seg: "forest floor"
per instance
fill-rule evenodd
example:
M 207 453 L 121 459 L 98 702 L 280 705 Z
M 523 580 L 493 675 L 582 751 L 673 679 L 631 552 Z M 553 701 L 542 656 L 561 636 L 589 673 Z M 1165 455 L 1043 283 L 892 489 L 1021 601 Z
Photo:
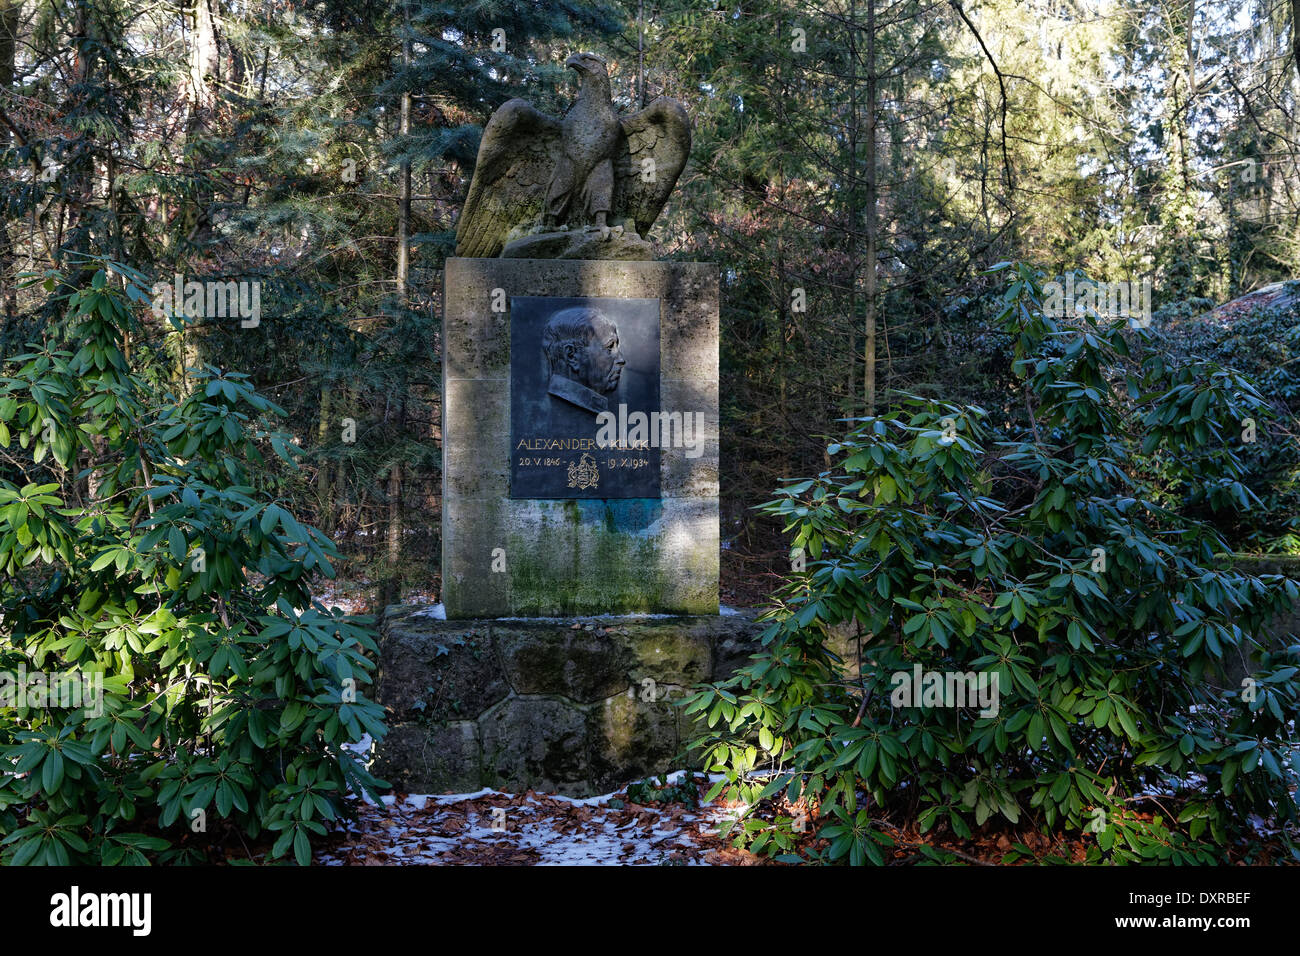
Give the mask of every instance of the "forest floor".
M 450 865 L 510 866 L 583 865 L 654 865 L 721 866 L 779 865 L 772 859 L 732 847 L 719 829 L 745 809 L 740 803 L 632 802 L 625 787 L 611 794 L 583 799 L 540 793 L 511 794 L 487 789 L 466 795 L 384 795 L 382 804 L 359 800 L 359 819 L 344 825 L 316 847 L 313 863 L 326 866 Z M 904 864 L 925 859 L 994 864 L 1014 845 L 1006 835 L 995 834 L 976 843 L 944 853 L 914 832 L 911 839 L 898 839 L 891 861 Z M 1081 862 L 1086 852 L 1081 839 L 1074 850 L 1043 841 L 1043 849 L 1065 850 Z M 812 840 L 811 829 L 805 842 L 825 848 L 825 841 Z M 667 776 L 670 783 L 681 781 L 682 773 Z
M 362 803 L 359 818 L 318 846 L 314 862 L 323 865 L 744 865 L 758 860 L 750 854 L 729 848 L 717 831 L 731 812 L 721 802 L 697 807 L 685 802 L 633 802 L 624 788 L 608 795 L 582 799 L 532 792 L 512 794 L 487 789 L 466 795 L 385 795 L 382 804 Z M 681 780 L 681 773 L 669 776 L 670 783 Z
M 704 804 L 693 798 L 634 801 L 625 788 L 610 794 L 583 799 L 531 792 L 512 794 L 487 789 L 470 794 L 385 796 L 382 803 L 362 802 L 358 819 L 341 827 L 317 846 L 313 862 L 318 865 L 643 865 L 726 866 L 783 865 L 775 859 L 732 847 L 718 830 L 745 810 L 744 805 L 721 800 Z M 1018 865 L 1085 863 L 1097 837 L 1083 832 L 1048 831 L 1041 827 L 991 822 L 963 838 L 942 823 L 923 834 L 914 821 L 876 820 L 875 824 L 888 840 L 881 861 L 887 865 L 933 864 Z M 1279 831 L 1252 817 L 1256 840 L 1228 851 L 1234 864 L 1293 862 Z M 799 845 L 802 852 L 825 852 L 829 842 L 814 835 L 821 825 L 813 819 Z M 685 788 L 681 773 L 668 775 L 670 797 L 680 798 Z M 752 818 L 771 820 L 776 809 L 764 801 Z M 711 782 L 697 775 L 696 796 Z M 1148 811 L 1137 815 L 1150 823 L 1155 815 Z

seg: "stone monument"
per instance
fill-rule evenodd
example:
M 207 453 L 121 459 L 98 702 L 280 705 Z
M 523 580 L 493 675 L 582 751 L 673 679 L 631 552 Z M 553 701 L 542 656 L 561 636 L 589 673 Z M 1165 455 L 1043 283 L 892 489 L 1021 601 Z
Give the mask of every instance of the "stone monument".
M 485 128 L 469 193 L 457 230 L 457 256 L 446 263 L 444 305 L 444 397 L 443 600 L 449 618 L 648 612 L 718 613 L 718 295 L 716 269 L 704 263 L 653 262 L 646 237 L 685 165 L 690 145 L 690 126 L 681 104 L 661 97 L 637 113 L 620 118 L 613 109 L 605 60 L 583 52 L 566 61 L 582 78 L 577 100 L 562 121 L 541 113 L 519 98 L 501 105 Z
M 443 333 L 443 618 L 409 608 L 388 609 L 381 655 L 379 698 L 390 710 L 390 737 L 380 755 L 378 771 L 407 788 L 545 787 L 579 794 L 669 766 L 688 737 L 670 700 L 693 682 L 724 677 L 743 661 L 752 627 L 747 616 L 718 614 L 718 276 L 709 263 L 654 261 L 648 234 L 686 165 L 691 131 L 683 106 L 663 97 L 624 117 L 614 110 L 605 60 L 585 52 L 566 60 L 581 78 L 577 100 L 562 120 L 545 115 L 518 98 L 501 105 L 487 124 L 457 234 L 457 255 L 446 262 Z

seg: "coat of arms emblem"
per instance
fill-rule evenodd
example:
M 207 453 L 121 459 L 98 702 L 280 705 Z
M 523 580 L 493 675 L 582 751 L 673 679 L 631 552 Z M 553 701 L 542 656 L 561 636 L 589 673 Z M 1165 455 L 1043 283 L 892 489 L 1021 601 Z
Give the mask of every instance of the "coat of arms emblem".
M 588 453 L 583 453 L 578 463 L 571 462 L 568 467 L 568 487 L 584 490 L 598 486 L 599 474 L 595 461 Z

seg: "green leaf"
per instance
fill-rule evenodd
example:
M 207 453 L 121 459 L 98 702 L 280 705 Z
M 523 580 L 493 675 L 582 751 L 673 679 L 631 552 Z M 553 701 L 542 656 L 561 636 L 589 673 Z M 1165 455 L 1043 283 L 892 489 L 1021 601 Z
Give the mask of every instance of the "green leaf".
M 64 757 L 59 751 L 55 750 L 48 753 L 42 764 L 42 789 L 47 794 L 53 794 L 58 792 L 64 780 Z
M 178 564 L 183 564 L 187 554 L 188 546 L 184 535 L 178 527 L 172 526 L 168 532 L 169 550 L 174 561 Z

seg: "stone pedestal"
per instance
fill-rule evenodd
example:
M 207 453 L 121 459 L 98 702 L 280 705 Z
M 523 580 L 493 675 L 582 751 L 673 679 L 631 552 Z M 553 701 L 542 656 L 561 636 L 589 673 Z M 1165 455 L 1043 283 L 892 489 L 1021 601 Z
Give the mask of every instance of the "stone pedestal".
M 452 258 L 446 263 L 443 338 L 443 601 L 449 619 L 649 612 L 716 614 L 718 610 L 718 283 L 716 267 L 704 263 Z M 528 499 L 511 494 L 511 297 L 654 299 L 659 301 L 659 399 L 662 409 L 704 413 L 704 447 L 700 457 L 690 457 L 684 447 L 659 449 L 659 498 Z
M 374 768 L 379 776 L 406 792 L 471 792 L 486 786 L 518 793 L 530 788 L 580 797 L 607 792 L 636 779 L 687 765 L 682 750 L 697 731 L 674 703 L 695 684 L 729 677 L 757 651 L 759 627 L 748 612 L 719 615 L 525 620 L 436 620 L 417 607 L 394 607 L 387 610 L 381 637 L 377 698 L 388 711 L 389 734 L 380 747 Z

